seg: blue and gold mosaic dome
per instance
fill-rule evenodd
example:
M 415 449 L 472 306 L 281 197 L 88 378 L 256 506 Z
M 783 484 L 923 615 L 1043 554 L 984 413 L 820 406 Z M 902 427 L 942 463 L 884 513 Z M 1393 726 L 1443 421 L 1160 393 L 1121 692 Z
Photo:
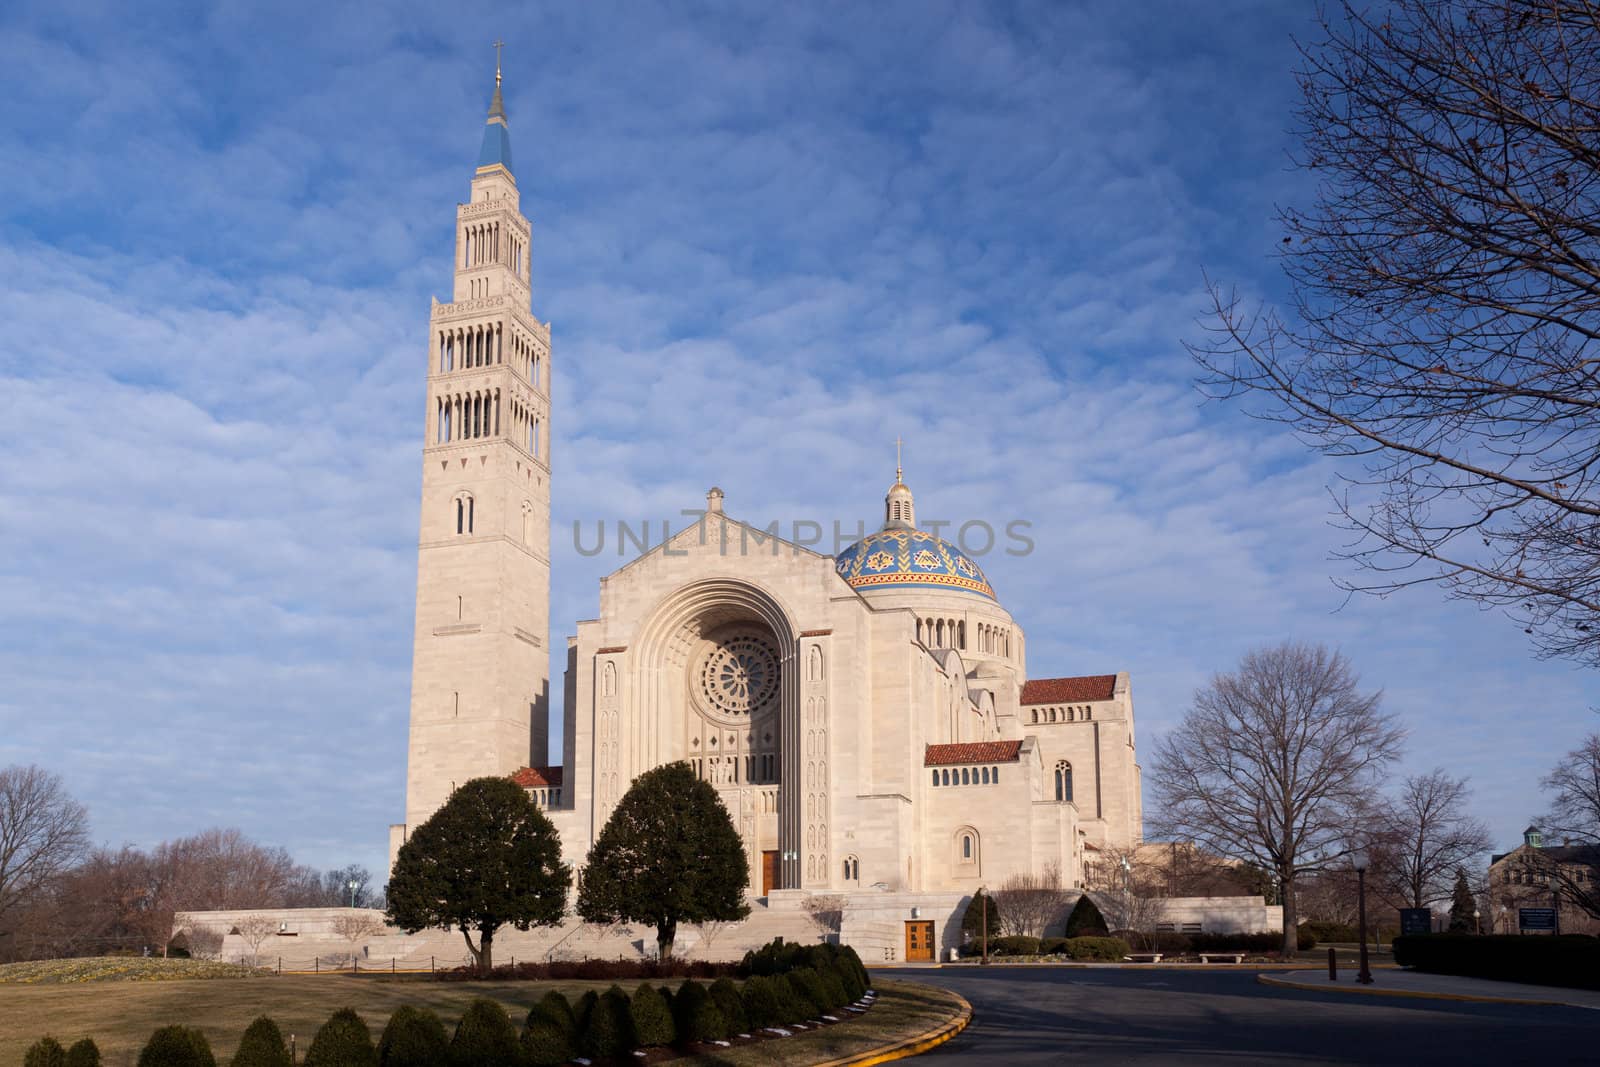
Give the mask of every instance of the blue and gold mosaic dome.
M 931 534 L 917 529 L 890 527 L 871 534 L 847 548 L 835 557 L 836 572 L 852 587 L 859 590 L 926 587 L 959 590 L 978 594 L 993 600 L 997 599 L 984 574 L 975 562 L 958 548 Z

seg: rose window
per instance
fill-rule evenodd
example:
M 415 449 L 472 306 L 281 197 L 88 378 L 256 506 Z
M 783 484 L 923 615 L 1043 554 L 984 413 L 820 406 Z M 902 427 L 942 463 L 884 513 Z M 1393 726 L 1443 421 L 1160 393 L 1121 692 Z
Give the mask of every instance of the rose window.
M 741 716 L 758 715 L 776 705 L 778 699 L 779 659 L 776 650 L 769 641 L 753 634 L 740 634 L 723 639 L 704 657 L 699 672 L 699 683 L 702 697 L 710 707 L 724 714 Z

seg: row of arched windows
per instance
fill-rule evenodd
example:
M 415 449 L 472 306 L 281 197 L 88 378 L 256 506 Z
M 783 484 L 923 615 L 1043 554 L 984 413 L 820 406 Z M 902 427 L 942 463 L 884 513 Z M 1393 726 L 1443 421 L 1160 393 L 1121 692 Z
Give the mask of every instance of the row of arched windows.
M 916 625 L 916 639 L 927 647 L 936 648 L 952 647 L 962 649 L 966 649 L 965 622 L 952 619 L 918 619 Z
M 1088 706 L 1034 708 L 1031 713 L 1031 720 L 1032 724 L 1084 721 L 1090 721 L 1092 717 L 1092 709 Z
M 498 436 L 500 425 L 500 396 L 498 390 L 440 396 L 436 402 L 436 443 L 485 437 Z
M 1067 761 L 1059 761 L 1055 769 L 1055 801 L 1064 803 L 1073 801 L 1073 785 L 1071 764 Z
M 979 625 L 977 634 L 978 640 L 977 651 L 1009 658 L 1011 654 L 1010 647 L 1010 634 L 1008 629 L 985 625 Z
M 439 372 L 488 366 L 502 362 L 502 326 L 498 322 L 443 331 L 439 335 Z
M 513 367 L 520 372 L 535 389 L 544 392 L 548 392 L 543 380 L 546 368 L 542 350 L 514 329 L 511 343 Z
M 859 882 L 860 878 L 860 870 L 859 859 L 854 856 L 847 856 L 843 862 L 843 877 L 846 882 Z
M 537 457 L 543 456 L 543 437 L 544 429 L 541 417 L 514 398 L 511 402 L 512 436 L 530 455 Z
M 482 266 L 497 263 L 506 263 L 506 258 L 502 256 L 502 248 L 505 243 L 502 239 L 502 227 L 499 221 L 466 226 L 463 232 L 463 267 Z M 520 254 L 514 263 L 520 264 Z
M 958 785 L 978 785 L 999 784 L 999 767 L 970 768 L 969 767 L 934 769 L 932 773 L 932 785 L 936 787 Z

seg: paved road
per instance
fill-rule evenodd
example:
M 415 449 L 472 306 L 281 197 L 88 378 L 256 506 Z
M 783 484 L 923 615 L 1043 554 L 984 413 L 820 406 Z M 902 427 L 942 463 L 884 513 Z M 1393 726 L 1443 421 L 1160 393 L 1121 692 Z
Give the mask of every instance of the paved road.
M 1188 973 L 1166 970 L 1111 969 L 1099 970 L 994 966 L 989 968 L 908 969 L 873 973 L 925 982 L 954 990 L 973 1003 L 974 1023 L 960 1036 L 916 1061 L 958 1058 L 969 1063 L 1022 1064 L 1108 1063 L 1167 1064 L 1226 1063 L 1469 1065 L 1600 1063 L 1600 1012 L 1587 1009 L 1400 999 L 1280 989 L 1256 984 L 1253 973 Z

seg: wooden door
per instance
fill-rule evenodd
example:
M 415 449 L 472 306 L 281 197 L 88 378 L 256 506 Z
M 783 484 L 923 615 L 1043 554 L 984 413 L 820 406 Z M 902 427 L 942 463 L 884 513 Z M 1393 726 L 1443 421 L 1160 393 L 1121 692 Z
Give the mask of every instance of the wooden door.
M 909 962 L 934 960 L 934 923 L 930 921 L 909 921 L 904 924 L 906 941 L 905 958 Z
M 765 896 L 775 889 L 780 888 L 779 861 L 779 851 L 762 851 L 762 895 Z

